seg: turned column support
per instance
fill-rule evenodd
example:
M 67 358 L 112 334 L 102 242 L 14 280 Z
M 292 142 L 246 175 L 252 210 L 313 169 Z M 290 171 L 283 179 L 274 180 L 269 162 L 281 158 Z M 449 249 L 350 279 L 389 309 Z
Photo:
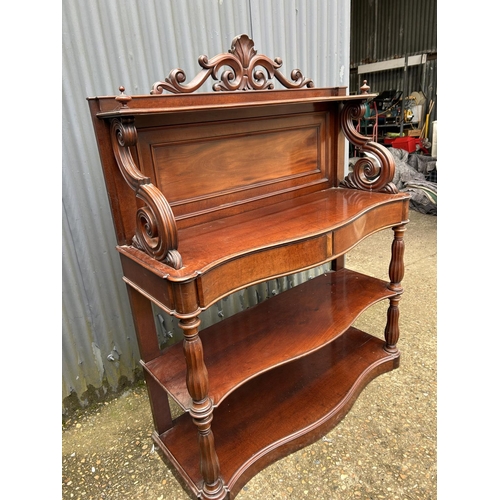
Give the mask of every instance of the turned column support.
M 177 290 L 176 304 L 183 310 L 179 311 L 179 326 L 182 330 L 184 335 L 183 345 L 186 364 L 186 385 L 192 400 L 189 412 L 198 431 L 198 441 L 200 456 L 200 468 L 203 480 L 202 499 L 207 500 L 224 500 L 226 493 L 220 474 L 220 467 L 215 445 L 211 424 L 213 417 L 213 403 L 209 396 L 209 387 L 208 372 L 204 360 L 202 341 L 199 336 L 199 327 L 201 322 L 198 316 L 199 311 L 195 300 L 196 294 L 194 288 L 196 283 L 192 281 L 179 286 Z M 193 312 L 187 315 L 188 310 Z
M 403 237 L 406 230 L 406 223 L 398 226 L 393 227 L 394 237 L 391 249 L 391 259 L 389 267 L 389 275 L 390 281 L 388 288 L 398 293 L 398 294 L 390 299 L 390 304 L 387 313 L 387 321 L 384 334 L 386 342 L 385 351 L 392 353 L 397 353 L 398 349 L 396 345 L 399 339 L 400 330 L 399 327 L 399 303 L 403 290 L 401 283 L 404 276 L 404 249 L 405 247 Z

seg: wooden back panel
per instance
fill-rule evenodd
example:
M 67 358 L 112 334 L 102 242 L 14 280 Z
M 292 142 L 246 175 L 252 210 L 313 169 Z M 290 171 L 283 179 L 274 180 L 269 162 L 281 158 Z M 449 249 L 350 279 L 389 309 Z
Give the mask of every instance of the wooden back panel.
M 134 245 L 155 259 L 177 269 L 183 266 L 179 250 L 179 230 L 271 205 L 343 184 L 345 135 L 362 150 L 366 140 L 354 131 L 351 120 L 365 111 L 361 104 L 369 95 L 347 96 L 345 87 L 319 89 L 297 69 L 292 71 L 289 79 L 280 72 L 281 58 L 271 59 L 256 52 L 252 41 L 246 34 L 234 38 L 229 52 L 212 57 L 200 56 L 198 61 L 202 69 L 188 84 L 184 70 L 174 68 L 163 81 L 154 84 L 150 95 L 129 96 L 121 86 L 119 95 L 88 98 L 119 245 Z M 379 166 L 365 162 L 350 182 L 351 187 L 380 190 L 386 188 L 386 176 L 377 176 Z M 213 93 L 195 93 L 208 78 L 214 78 Z M 274 90 L 274 80 L 278 81 L 287 90 Z M 375 181 L 365 175 L 366 168 L 374 174 Z M 383 156 L 384 170 L 391 172 Z
M 227 111 L 221 114 L 199 113 L 186 120 L 185 116 L 172 117 L 165 123 L 157 123 L 153 126 L 146 122 L 139 126 L 136 152 L 138 165 L 143 174 L 149 177 L 165 196 L 173 211 L 179 228 L 185 227 L 248 210 L 291 197 L 332 186 L 332 149 L 330 113 L 325 106 L 311 110 L 311 106 L 291 106 L 273 110 L 273 115 L 265 108 L 248 116 L 248 111 L 236 110 Z

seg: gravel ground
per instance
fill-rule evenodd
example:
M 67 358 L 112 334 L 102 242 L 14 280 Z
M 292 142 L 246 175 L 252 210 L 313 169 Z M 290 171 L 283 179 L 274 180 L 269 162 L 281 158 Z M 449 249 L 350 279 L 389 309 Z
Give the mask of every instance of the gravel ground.
M 324 500 L 350 499 L 433 500 L 437 498 L 437 471 L 436 450 L 437 444 L 436 405 L 437 401 L 436 346 L 437 337 L 436 308 L 437 217 L 412 212 L 406 235 L 404 293 L 400 305 L 401 338 L 398 345 L 401 351 L 401 365 L 399 369 L 378 377 L 367 386 L 345 418 L 321 440 L 296 452 L 269 466 L 249 481 L 238 495 L 238 500 L 303 499 Z M 140 381 L 115 398 L 74 412 L 63 421 L 62 444 L 62 498 L 78 500 L 138 499 L 143 500 L 184 500 L 189 498 L 155 450 L 150 436 L 153 428 L 145 383 Z M 362 242 L 348 255 L 347 265 L 352 268 L 387 280 L 388 253 L 392 240 L 392 230 L 371 236 Z M 379 332 L 383 335 L 387 305 L 386 300 L 365 311 L 355 325 L 371 333 Z

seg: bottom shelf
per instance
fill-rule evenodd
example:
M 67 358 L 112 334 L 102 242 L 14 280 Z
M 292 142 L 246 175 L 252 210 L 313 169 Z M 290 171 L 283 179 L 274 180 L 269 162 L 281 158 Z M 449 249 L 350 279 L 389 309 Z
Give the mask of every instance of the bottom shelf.
M 239 490 L 257 473 L 271 463 L 315 441 L 332 429 L 347 413 L 364 387 L 377 376 L 399 366 L 399 354 L 390 354 L 383 349 L 384 341 L 351 327 L 344 335 L 312 354 L 276 368 L 250 381 L 231 394 L 214 412 L 212 425 L 222 478 L 228 491 L 228 498 L 234 498 Z M 199 453 L 197 441 L 197 430 L 187 412 L 176 420 L 173 428 L 159 436 L 155 434 L 153 438 L 165 456 L 173 465 L 195 497 L 200 496 L 202 482 L 199 465 Z

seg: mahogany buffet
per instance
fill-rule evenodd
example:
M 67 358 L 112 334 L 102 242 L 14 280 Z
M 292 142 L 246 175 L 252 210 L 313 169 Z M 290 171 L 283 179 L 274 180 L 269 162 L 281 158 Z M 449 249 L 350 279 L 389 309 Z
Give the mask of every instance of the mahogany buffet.
M 190 496 L 207 500 L 233 499 L 250 478 L 271 463 L 321 438 L 345 416 L 364 387 L 375 377 L 398 367 L 399 303 L 402 293 L 404 233 L 408 220 L 409 194 L 399 193 L 392 182 L 395 166 L 389 151 L 356 132 L 355 122 L 364 115 L 364 102 L 374 94 L 346 95 L 346 87 L 318 88 L 297 69 L 287 78 L 279 71 L 283 61 L 258 54 L 248 35 L 236 36 L 229 51 L 211 58 L 199 56 L 200 72 L 189 84 L 182 69 L 173 70 L 165 80 L 154 84 L 150 95 L 128 96 L 122 86 L 119 95 L 88 99 L 108 193 L 125 282 L 128 290 L 155 429 L 152 438 Z M 200 313 L 225 296 L 251 285 L 307 269 L 330 262 L 330 271 L 206 328 L 200 329 Z M 388 251 L 388 281 L 384 281 L 346 269 L 344 255 L 369 234 L 385 229 L 393 231 L 393 245 Z M 160 350 L 151 302 L 178 319 L 184 341 Z M 362 311 L 385 298 L 388 302 L 386 331 L 375 337 L 351 326 Z M 360 157 L 353 170 L 345 176 L 345 138 L 355 146 Z M 185 411 L 177 418 L 172 418 L 169 397 Z M 212 92 L 195 92 L 210 77 L 215 81 Z M 275 89 L 273 81 L 277 80 L 284 89 Z

